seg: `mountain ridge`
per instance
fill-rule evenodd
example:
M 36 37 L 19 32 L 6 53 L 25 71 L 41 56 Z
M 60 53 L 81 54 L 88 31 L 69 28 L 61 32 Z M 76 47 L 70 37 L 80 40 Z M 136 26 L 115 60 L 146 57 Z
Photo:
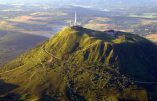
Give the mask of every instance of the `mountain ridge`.
M 4 96 L 10 93 L 14 93 L 20 95 L 22 99 L 27 100 L 36 100 L 45 99 L 58 101 L 90 101 L 95 100 L 102 101 L 102 99 L 109 101 L 133 100 L 144 101 L 148 101 L 148 94 L 154 98 L 153 94 L 146 86 L 146 88 L 136 82 L 136 80 L 143 81 L 157 81 L 155 72 L 157 71 L 156 65 L 157 47 L 152 43 L 146 39 L 136 35 L 128 33 L 117 31 L 106 31 L 102 32 L 84 28 L 79 26 L 75 26 L 71 27 L 67 27 L 58 32 L 55 36 L 39 45 L 35 48 L 31 50 L 5 65 L 0 71 L 0 79 L 6 82 L 11 84 L 18 85 L 19 87 L 9 92 L 1 94 L 0 95 L 3 95 L 2 99 L 4 98 L 9 99 Z

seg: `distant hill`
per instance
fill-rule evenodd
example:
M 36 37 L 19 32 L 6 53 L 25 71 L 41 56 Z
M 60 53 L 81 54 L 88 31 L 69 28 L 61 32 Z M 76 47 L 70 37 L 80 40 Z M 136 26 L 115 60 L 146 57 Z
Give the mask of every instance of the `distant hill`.
M 133 34 L 117 31 L 104 31 L 104 32 L 92 30 L 77 26 L 67 27 L 63 29 L 50 39 L 39 45 L 38 46 L 5 65 L 0 71 L 0 77 L 1 81 L 0 84 L 3 89 L 0 93 L 1 99 L 6 101 L 10 99 L 22 100 L 26 100 L 33 101 L 31 100 L 48 101 L 104 101 L 102 100 L 111 101 L 147 101 L 151 96 L 151 101 L 156 101 L 156 97 L 157 91 L 156 86 L 151 83 L 157 81 L 157 47 L 151 42 L 139 36 Z M 142 85 L 146 83 L 150 85 Z
M 1 30 L 0 33 L 0 67 L 9 61 L 13 59 L 22 53 L 23 53 L 34 47 L 35 45 L 47 39 L 46 37 L 32 35 L 19 33 L 18 32 L 8 31 Z

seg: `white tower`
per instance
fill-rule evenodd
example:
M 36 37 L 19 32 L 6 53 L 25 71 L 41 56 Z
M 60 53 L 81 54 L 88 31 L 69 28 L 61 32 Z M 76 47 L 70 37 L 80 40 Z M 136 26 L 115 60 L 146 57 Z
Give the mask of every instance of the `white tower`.
M 75 27 L 77 24 L 77 14 L 75 10 L 75 14 L 74 25 Z

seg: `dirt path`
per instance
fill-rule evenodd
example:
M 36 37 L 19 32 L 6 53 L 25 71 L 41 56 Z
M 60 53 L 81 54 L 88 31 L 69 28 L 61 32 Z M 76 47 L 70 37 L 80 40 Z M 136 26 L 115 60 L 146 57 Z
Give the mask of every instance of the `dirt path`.
M 58 60 L 62 60 L 61 59 L 50 53 L 43 47 L 45 46 L 42 46 L 42 50 L 46 53 L 50 55 L 52 57 Z
M 0 75 L 3 74 L 11 72 L 18 69 L 22 68 L 24 66 L 19 66 L 21 67 L 18 67 L 14 69 L 13 69 L 0 73 Z
M 61 61 L 62 60 L 58 57 L 57 57 L 54 55 L 48 52 L 44 47 L 45 46 L 42 46 L 42 50 L 46 53 L 50 55 L 51 57 Z M 157 82 L 153 82 L 141 81 L 134 81 L 135 83 L 142 84 L 157 84 Z M 0 73 L 0 75 L 3 74 L 11 72 L 18 69 L 22 68 L 24 66 L 19 66 L 21 67 L 18 67 L 14 69 L 6 71 L 2 73 Z M 95 72 L 88 70 L 86 71 L 88 72 L 95 73 Z M 66 62 L 65 61 L 65 63 L 66 63 Z M 42 63 L 41 62 L 41 64 L 42 64 Z

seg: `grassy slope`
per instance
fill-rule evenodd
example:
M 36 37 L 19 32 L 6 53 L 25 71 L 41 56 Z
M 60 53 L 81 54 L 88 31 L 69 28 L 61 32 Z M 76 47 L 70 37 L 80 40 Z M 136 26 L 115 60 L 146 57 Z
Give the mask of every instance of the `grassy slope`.
M 127 33 L 117 32 L 116 38 L 103 32 L 100 32 L 82 28 L 81 27 L 69 28 L 69 27 L 64 29 L 57 34 L 51 39 L 33 49 L 7 64 L 1 69 L 0 78 L 6 82 L 11 84 L 18 85 L 19 87 L 11 91 L 17 94 L 21 95 L 21 98 L 29 100 L 42 99 L 46 99 L 53 100 L 51 99 L 65 100 L 84 101 L 82 100 L 94 101 L 98 99 L 101 101 L 103 100 L 112 101 L 116 101 L 119 99 L 127 99 L 143 101 L 147 101 L 147 94 L 146 90 L 142 88 L 135 85 L 130 85 L 130 79 L 124 75 L 129 74 L 132 78 L 136 78 L 142 80 L 156 80 L 155 75 L 156 74 L 152 74 L 152 71 L 156 71 L 155 64 L 153 64 L 156 60 L 151 60 L 152 56 L 155 59 L 157 59 L 152 55 L 156 55 L 156 48 L 153 44 L 146 40 L 138 36 Z M 44 51 L 42 47 L 47 51 L 61 59 L 62 60 L 58 60 L 54 59 L 50 62 L 48 62 L 52 57 Z M 149 46 L 149 51 L 144 46 L 148 44 Z M 150 67 L 142 64 L 151 63 Z M 139 69 L 145 73 L 139 73 L 138 69 Z M 142 55 L 138 54 L 134 55 L 139 51 Z M 150 57 L 146 53 L 151 52 Z M 144 59 L 144 57 L 148 57 L 148 60 Z M 137 51 L 133 51 L 136 47 Z M 144 78 L 146 74 L 148 77 Z M 2 93 L 6 95 L 8 93 Z M 120 66 L 119 68 L 116 66 Z M 139 66 L 138 68 L 135 66 Z M 140 49 L 137 48 L 140 47 Z

